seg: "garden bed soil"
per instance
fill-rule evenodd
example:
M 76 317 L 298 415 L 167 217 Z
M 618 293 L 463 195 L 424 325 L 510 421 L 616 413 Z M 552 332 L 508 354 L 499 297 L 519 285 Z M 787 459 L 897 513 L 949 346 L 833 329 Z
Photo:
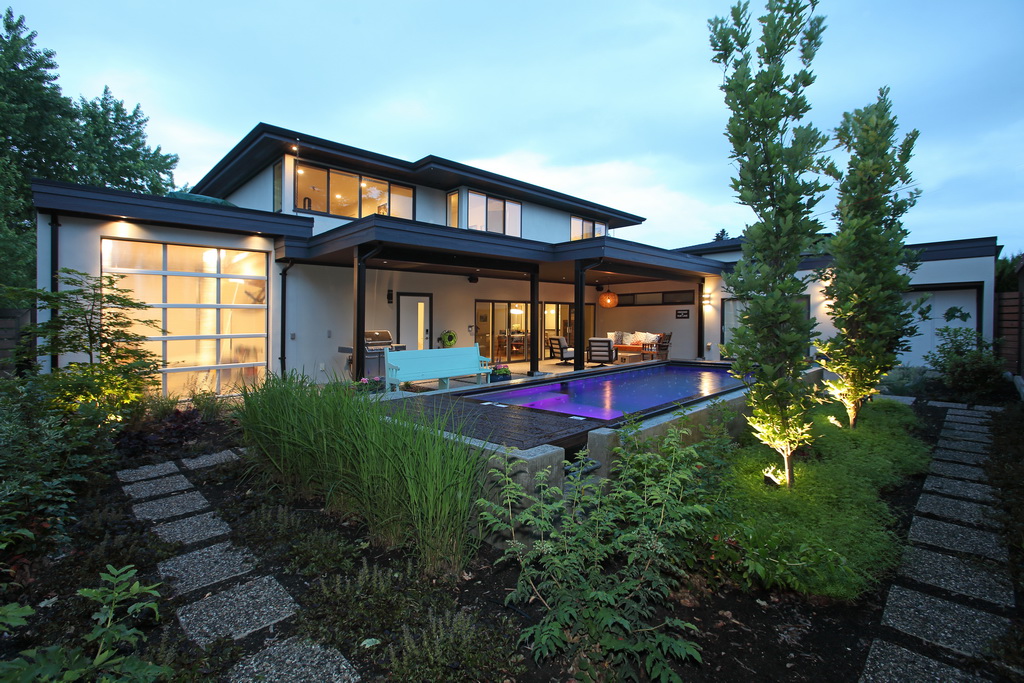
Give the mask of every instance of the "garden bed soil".
M 698 627 L 691 639 L 701 648 L 703 663 L 685 663 L 677 669 L 685 681 L 791 680 L 796 681 L 857 681 L 872 641 L 880 631 L 881 615 L 888 584 L 884 581 L 853 604 L 810 598 L 782 591 L 741 592 L 730 587 L 689 591 L 676 595 L 672 614 Z M 90 605 L 73 594 L 79 587 L 96 584 L 95 574 L 107 563 L 138 565 L 144 582 L 157 583 L 155 563 L 176 553 L 176 548 L 155 542 L 142 523 L 131 520 L 129 503 L 114 481 L 93 482 L 79 503 L 79 523 L 71 531 L 71 541 L 62 551 L 20 569 L 24 589 L 9 591 L 6 598 L 39 607 L 28 628 L 0 639 L 0 659 L 12 658 L 22 649 L 54 643 L 88 632 Z M 519 629 L 541 615 L 539 603 L 505 607 L 505 597 L 514 587 L 517 573 L 511 565 L 499 562 L 500 552 L 485 546 L 458 583 L 426 582 L 422 594 L 477 614 L 479 624 L 497 624 L 506 619 Z M 172 615 L 179 601 L 163 603 L 160 624 L 147 615 L 139 624 L 149 637 L 146 655 L 176 668 L 178 680 L 216 680 L 246 653 L 263 648 L 265 633 L 235 643 L 219 641 L 203 652 L 186 640 Z M 235 444 L 237 429 L 225 422 L 208 423 L 191 414 L 177 414 L 161 425 L 126 435 L 121 444 L 120 461 L 113 469 L 138 466 L 208 452 Z M 235 529 L 260 504 L 274 503 L 268 494 L 260 493 L 244 477 L 244 466 L 235 464 L 208 469 L 192 482 Z M 259 558 L 259 572 L 276 576 L 302 606 L 314 608 L 315 587 L 326 575 L 301 575 L 271 543 L 247 537 L 248 550 Z M 313 503 L 295 506 L 320 524 L 338 530 L 359 553 L 352 561 L 395 568 L 407 564 L 402 553 L 366 547 L 362 527 L 354 521 L 324 516 Z M 513 670 L 502 678 L 518 681 L 573 681 L 567 662 L 556 659 L 537 664 L 527 648 L 519 646 L 522 670 Z M 899 522 L 897 533 L 904 537 L 925 476 L 919 474 L 885 495 Z M 922 408 L 922 438 L 934 443 L 941 411 Z M 358 652 L 345 652 L 361 669 L 365 681 L 385 674 Z M 283 639 L 298 629 L 294 619 L 277 627 L 274 637 Z M 453 663 L 452 680 L 461 680 L 458 665 Z M 398 642 L 398 632 L 384 634 Z

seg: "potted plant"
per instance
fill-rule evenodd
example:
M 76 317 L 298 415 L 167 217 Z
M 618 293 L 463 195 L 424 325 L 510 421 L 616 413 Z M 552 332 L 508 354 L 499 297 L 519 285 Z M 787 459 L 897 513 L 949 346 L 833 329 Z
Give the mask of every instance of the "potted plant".
M 507 381 L 511 379 L 511 371 L 508 365 L 499 363 L 493 366 L 490 376 L 490 382 Z

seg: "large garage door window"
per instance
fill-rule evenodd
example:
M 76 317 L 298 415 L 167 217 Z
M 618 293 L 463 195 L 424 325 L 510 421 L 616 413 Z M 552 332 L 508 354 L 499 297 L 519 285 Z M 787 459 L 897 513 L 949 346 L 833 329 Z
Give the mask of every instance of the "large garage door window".
M 102 243 L 102 267 L 104 273 L 125 275 L 120 287 L 133 290 L 136 298 L 152 307 L 138 312 L 137 318 L 157 320 L 166 332 L 155 336 L 152 328 L 141 325 L 133 331 L 150 336 L 146 346 L 166 363 L 161 373 L 163 394 L 184 397 L 198 391 L 211 391 L 221 394 L 235 393 L 240 385 L 258 381 L 265 376 L 267 360 L 267 255 L 262 252 L 104 239 Z

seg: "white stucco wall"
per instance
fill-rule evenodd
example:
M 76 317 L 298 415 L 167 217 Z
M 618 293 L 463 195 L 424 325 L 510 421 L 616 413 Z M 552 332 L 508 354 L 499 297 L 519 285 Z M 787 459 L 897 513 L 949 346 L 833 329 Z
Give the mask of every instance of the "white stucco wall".
M 273 211 L 273 164 L 260 172 L 230 195 L 226 199 L 237 206 L 266 211 Z

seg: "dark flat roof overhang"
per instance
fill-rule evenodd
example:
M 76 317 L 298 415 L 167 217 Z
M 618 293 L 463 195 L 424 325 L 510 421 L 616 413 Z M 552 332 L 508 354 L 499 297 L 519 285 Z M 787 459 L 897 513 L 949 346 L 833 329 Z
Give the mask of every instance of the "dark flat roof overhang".
M 58 213 L 58 215 L 142 222 L 160 226 L 194 228 L 217 231 L 304 239 L 311 235 L 313 222 L 310 218 L 151 195 L 147 195 L 63 182 L 37 180 L 32 183 L 33 201 L 37 211 Z
M 595 264 L 588 272 L 588 282 L 614 284 L 660 280 L 697 281 L 706 276 L 721 274 L 722 264 L 716 261 L 609 237 L 554 244 L 478 231 L 459 229 L 374 215 L 339 227 L 308 240 L 282 239 L 277 242 L 276 259 L 323 265 L 351 266 L 360 245 L 373 245 L 380 250 L 366 263 L 373 268 L 526 280 L 535 270 L 543 282 L 574 282 L 576 260 Z
M 384 177 L 390 180 L 444 190 L 449 190 L 464 185 L 508 198 L 544 205 L 605 222 L 614 229 L 642 223 L 645 218 L 593 202 L 439 157 L 431 155 L 414 162 L 405 161 L 260 122 L 193 188 L 193 192 L 224 198 L 284 154 L 295 154 L 292 145 L 299 146 L 299 159 Z

